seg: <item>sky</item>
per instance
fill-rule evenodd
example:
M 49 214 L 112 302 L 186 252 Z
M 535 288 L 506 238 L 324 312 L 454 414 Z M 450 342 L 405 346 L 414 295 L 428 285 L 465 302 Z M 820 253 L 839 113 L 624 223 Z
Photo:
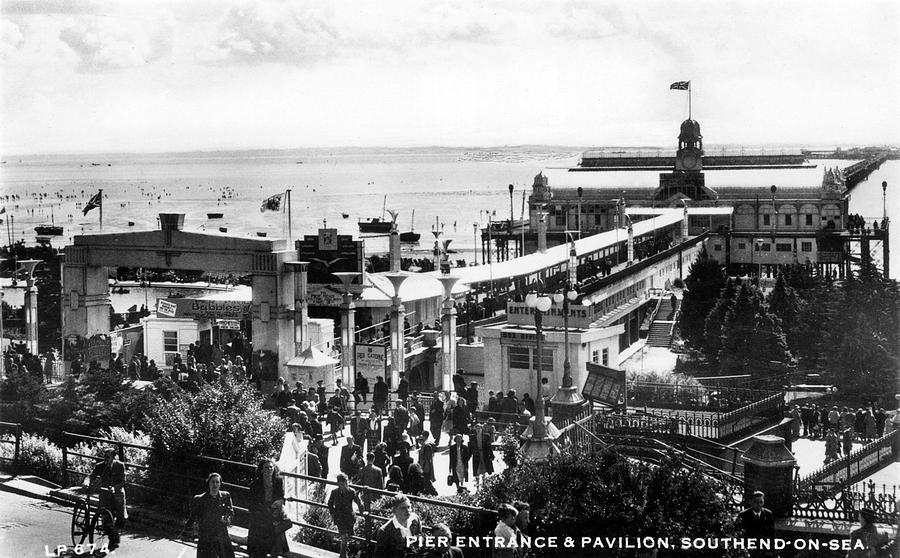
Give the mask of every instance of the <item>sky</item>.
M 687 117 L 687 92 L 668 90 L 673 81 L 692 80 L 693 117 L 701 123 L 706 144 L 838 145 L 900 143 L 900 3 L 895 0 L 815 1 L 780 0 L 552 1 L 515 0 L 490 2 L 361 0 L 211 1 L 0 0 L 0 78 L 2 82 L 0 154 L 140 152 L 352 146 L 487 146 L 533 144 L 584 146 L 631 145 L 674 146 L 679 122 Z

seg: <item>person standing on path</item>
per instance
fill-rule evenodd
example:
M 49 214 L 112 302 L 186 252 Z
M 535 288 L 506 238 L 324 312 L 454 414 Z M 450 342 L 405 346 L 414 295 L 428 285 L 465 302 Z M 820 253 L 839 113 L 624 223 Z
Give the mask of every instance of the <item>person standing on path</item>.
M 222 482 L 221 477 L 218 473 L 211 473 L 207 479 L 207 491 L 193 497 L 191 504 L 191 516 L 197 521 L 198 531 L 197 558 L 234 558 L 235 554 L 228 532 L 228 526 L 232 520 L 234 512 L 230 493 L 220 490 Z
M 347 475 L 339 473 L 337 477 L 338 486 L 330 493 L 327 504 L 331 517 L 337 528 L 341 539 L 340 548 L 340 558 L 347 558 L 349 543 L 353 535 L 356 518 L 352 506 L 355 502 L 360 513 L 364 513 L 364 508 L 360 499 L 355 490 L 349 487 Z

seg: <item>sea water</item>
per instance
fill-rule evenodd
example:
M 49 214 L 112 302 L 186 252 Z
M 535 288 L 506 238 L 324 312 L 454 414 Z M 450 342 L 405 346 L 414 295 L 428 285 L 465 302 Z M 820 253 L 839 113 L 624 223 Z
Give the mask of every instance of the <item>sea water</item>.
M 156 229 L 158 212 L 186 213 L 184 231 L 256 237 L 258 232 L 266 232 L 266 238 L 284 238 L 287 232 L 285 212 L 259 212 L 263 200 L 291 188 L 292 236 L 312 235 L 323 225 L 359 238 L 357 220 L 382 216 L 383 208 L 399 212 L 398 230 L 414 230 L 422 235 L 419 244 L 403 244 L 404 257 L 430 257 L 433 241 L 432 230 L 439 229 L 457 252 L 451 259 L 471 261 L 482 258 L 475 231 L 492 220 L 521 219 L 523 190 L 528 196 L 535 175 L 544 168 L 576 165 L 580 150 L 548 147 L 489 150 L 457 148 L 303 150 L 168 154 L 34 156 L 10 159 L 0 165 L 0 196 L 19 195 L 21 200 L 0 202 L 7 210 L 1 232 L 33 243 L 35 225 L 53 222 L 64 227 L 64 237 L 55 239 L 54 244 L 68 244 L 75 235 L 99 232 L 99 210 L 83 215 L 80 209 L 98 189 L 104 189 L 103 232 Z M 870 218 L 882 218 L 882 181 L 888 181 L 887 213 L 893 220 L 891 269 L 893 278 L 900 272 L 900 196 L 900 160 L 888 161 L 851 192 L 850 211 Z M 657 185 L 659 172 L 601 172 L 603 181 Z M 745 171 L 714 171 L 720 181 L 742 184 L 751 175 Z M 818 170 L 808 175 L 819 181 L 824 167 L 847 167 L 855 161 L 813 160 Z M 366 238 L 366 254 L 387 252 L 386 236 Z M 784 170 L 783 175 L 766 170 L 772 183 L 790 183 L 797 171 Z M 7 230 L 8 215 L 14 215 L 15 231 Z M 223 219 L 207 219 L 207 213 L 223 213 Z M 880 260 L 880 244 L 872 248 Z M 511 201 L 508 184 L 514 187 Z

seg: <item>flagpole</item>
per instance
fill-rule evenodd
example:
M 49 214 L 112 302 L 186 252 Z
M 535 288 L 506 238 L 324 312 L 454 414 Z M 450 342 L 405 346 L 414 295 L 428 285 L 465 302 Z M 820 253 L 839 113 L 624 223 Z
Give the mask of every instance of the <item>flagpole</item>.
M 100 222 L 100 230 L 102 233 L 103 219 L 103 189 L 99 189 L 99 199 L 100 219 L 99 224 Z
M 689 103 L 689 121 L 692 117 L 692 109 L 691 88 L 691 83 L 689 79 L 688 83 Z

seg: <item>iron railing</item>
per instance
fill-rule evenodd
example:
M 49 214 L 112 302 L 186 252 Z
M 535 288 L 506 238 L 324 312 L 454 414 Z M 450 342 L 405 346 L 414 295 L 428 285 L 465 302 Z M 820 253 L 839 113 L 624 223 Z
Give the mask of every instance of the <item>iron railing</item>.
M 12 457 L 5 457 L 6 452 L 0 453 L 0 459 L 10 464 L 12 473 L 17 475 L 19 468 L 19 460 L 21 448 L 22 427 L 21 423 L 0 422 L 0 443 L 5 444 L 9 444 L 13 446 Z
M 895 459 L 898 455 L 898 448 L 900 448 L 900 430 L 895 430 L 851 453 L 851 454 L 830 462 L 799 481 L 801 486 L 819 483 L 836 482 L 840 480 L 847 482 L 853 482 L 863 479 L 874 471 L 879 469 L 884 462 Z

